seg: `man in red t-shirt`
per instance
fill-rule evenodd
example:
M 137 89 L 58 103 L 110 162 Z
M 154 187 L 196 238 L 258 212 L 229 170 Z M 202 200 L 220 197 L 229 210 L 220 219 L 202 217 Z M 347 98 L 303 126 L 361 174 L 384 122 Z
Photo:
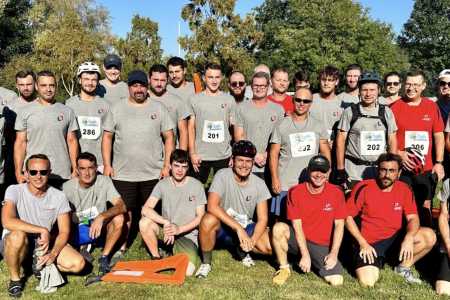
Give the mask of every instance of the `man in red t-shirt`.
M 421 283 L 420 279 L 414 277 L 410 269 L 412 265 L 431 250 L 436 241 L 436 237 L 433 231 L 429 228 L 420 227 L 415 200 L 410 188 L 404 183 L 398 180 L 400 173 L 401 157 L 391 153 L 381 154 L 378 160 L 378 173 L 377 178 L 362 181 L 355 186 L 347 202 L 347 208 L 348 216 L 346 220 L 346 225 L 348 230 L 358 243 L 355 247 L 354 257 L 357 277 L 362 286 L 373 287 L 379 278 L 379 269 L 383 267 L 385 258 L 398 257 L 400 264 L 395 267 L 395 272 L 402 276 L 409 283 Z M 361 221 L 360 229 L 356 224 L 354 218 L 359 216 Z M 406 219 L 406 233 L 402 229 L 403 215 Z
M 286 93 L 289 87 L 290 82 L 289 81 L 289 75 L 287 71 L 282 68 L 277 68 L 272 73 L 271 81 L 273 92 L 272 94 L 268 96 L 269 100 L 282 106 L 286 114 L 289 115 L 293 112 L 294 108 L 291 96 Z
M 274 225 L 272 239 L 273 248 L 279 261 L 280 267 L 273 279 L 274 284 L 283 285 L 291 274 L 287 258 L 288 254 L 300 257 L 299 266 L 304 273 L 309 272 L 312 266 L 322 278 L 333 286 L 342 285 L 343 281 L 342 273 L 343 269 L 341 264 L 338 260 L 338 254 L 344 231 L 344 221 L 347 216 L 344 195 L 340 188 L 327 182 L 330 172 L 330 163 L 327 158 L 321 155 L 317 155 L 310 159 L 308 166 L 309 180 L 292 188 L 288 191 L 287 216 L 292 225 L 280 222 Z
M 431 201 L 434 193 L 430 174 L 435 173 L 439 179 L 443 179 L 444 175 L 444 169 L 443 165 L 445 140 L 444 139 L 444 124 L 438 106 L 433 101 L 421 96 L 426 87 L 424 74 L 420 71 L 412 71 L 407 73 L 404 84 L 405 90 L 404 96 L 392 105 L 391 109 L 394 114 L 398 129 L 397 136 L 399 154 L 402 158 L 405 171 L 401 179 L 411 185 L 414 191 L 419 209 L 425 207 L 424 213 L 421 217 L 421 224 L 429 224 L 431 217 L 430 211 Z M 404 149 L 406 148 L 414 148 L 420 151 L 425 158 L 424 171 L 420 174 L 416 174 L 412 171 L 417 167 L 411 158 L 412 154 Z

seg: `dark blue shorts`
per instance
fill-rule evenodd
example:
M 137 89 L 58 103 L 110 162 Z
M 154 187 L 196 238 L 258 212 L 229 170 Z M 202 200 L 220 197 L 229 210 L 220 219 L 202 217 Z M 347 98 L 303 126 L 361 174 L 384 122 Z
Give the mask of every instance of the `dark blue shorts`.
M 235 231 L 233 230 L 229 227 L 225 225 L 222 225 L 216 235 L 216 241 L 218 245 L 219 246 L 225 248 L 239 246 L 240 244 L 238 237 Z M 256 223 L 252 223 L 246 226 L 245 230 L 250 238 L 253 234 L 255 227 Z

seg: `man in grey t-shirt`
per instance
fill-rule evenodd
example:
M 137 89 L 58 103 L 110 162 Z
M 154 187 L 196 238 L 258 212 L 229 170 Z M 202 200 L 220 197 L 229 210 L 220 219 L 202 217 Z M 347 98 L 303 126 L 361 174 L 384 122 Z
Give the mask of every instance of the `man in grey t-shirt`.
M 309 110 L 312 103 L 312 94 L 310 90 L 306 88 L 299 88 L 295 93 L 293 99 L 294 105 L 294 109 L 293 113 L 285 118 L 275 127 L 271 138 L 269 167 L 270 167 L 272 186 L 272 191 L 276 196 L 272 198 L 270 212 L 276 216 L 284 218 L 286 210 L 286 199 L 288 190 L 306 178 L 306 169 L 311 158 L 321 152 L 329 161 L 331 157 L 330 148 L 328 142 L 328 134 L 323 123 L 309 114 Z
M 252 267 L 254 263 L 249 253 L 252 251 L 263 254 L 271 254 L 271 249 L 267 227 L 268 217 L 267 201 L 271 196 L 267 187 L 262 179 L 251 173 L 256 153 L 256 148 L 250 141 L 242 140 L 233 145 L 233 164 L 232 168 L 226 168 L 219 171 L 215 176 L 209 190 L 207 212 L 201 221 L 199 236 L 202 254 L 202 263 L 196 273 L 197 278 L 206 278 L 211 270 L 212 252 L 216 243 L 222 246 L 234 248 L 245 267 Z M 252 221 L 256 211 L 257 223 Z
M 124 222 L 124 214 L 126 211 L 126 206 L 114 186 L 110 178 L 102 175 L 97 175 L 97 161 L 95 156 L 88 152 L 83 152 L 78 156 L 77 163 L 77 168 L 79 176 L 68 181 L 63 186 L 63 191 L 67 198 L 73 210 L 72 217 L 72 221 L 76 224 L 77 229 L 74 233 L 74 241 L 77 246 L 82 246 L 90 243 L 94 243 L 101 235 L 105 236 L 105 242 L 101 255 L 98 260 L 100 274 L 104 274 L 110 271 L 110 253 L 118 241 L 121 235 Z M 86 257 L 90 260 L 93 260 L 88 251 L 84 248 Z M 88 236 L 84 236 L 84 229 L 88 229 Z M 112 206 L 108 208 L 108 203 Z
M 166 244 L 174 254 L 181 253 L 186 253 L 189 257 L 189 264 L 186 273 L 189 276 L 193 274 L 198 260 L 198 232 L 197 228 L 205 212 L 206 197 L 203 185 L 196 179 L 187 175 L 189 164 L 189 159 L 187 151 L 179 149 L 173 151 L 170 158 L 171 170 L 171 176 L 162 179 L 155 187 L 151 195 L 145 204 L 142 210 L 142 217 L 139 224 L 141 235 L 149 250 L 153 259 L 161 258 L 158 249 L 158 239 Z M 162 204 L 162 214 L 158 214 L 155 210 L 155 207 L 160 200 Z
M 358 81 L 361 74 L 362 70 L 361 66 L 357 64 L 350 64 L 346 69 L 344 73 L 345 77 L 345 91 L 337 95 L 338 99 L 343 102 L 354 103 L 359 103 L 359 94 Z
M 17 118 L 15 123 L 16 137 L 14 148 L 14 157 L 16 178 L 19 183 L 25 182 L 25 177 L 22 172 L 24 160 L 32 154 L 41 153 L 46 154 L 49 158 L 52 164 L 52 172 L 50 175 L 50 184 L 60 189 L 63 182 L 67 180 L 72 176 L 76 176 L 76 158 L 78 154 L 78 142 L 76 134 L 78 127 L 76 121 L 74 112 L 68 107 L 60 103 L 55 102 L 56 82 L 54 74 L 49 71 L 42 71 L 37 74 L 36 87 L 39 96 L 37 100 L 32 102 L 23 109 Z
M 267 91 L 270 80 L 269 75 L 265 73 L 260 72 L 253 75 L 251 82 L 253 97 L 252 101 L 247 101 L 237 106 L 236 111 L 236 120 L 234 128 L 234 140 L 237 141 L 245 139 L 249 140 L 256 146 L 257 152 L 255 159 L 255 164 L 253 168 L 253 173 L 264 180 L 264 172 L 267 160 L 269 141 L 274 128 L 283 118 L 285 113 L 282 106 L 268 100 L 267 95 Z
M 20 297 L 24 284 L 20 277 L 20 266 L 30 254 L 28 249 L 32 250 L 35 246 L 43 255 L 39 257 L 33 268 L 37 271 L 47 265 L 55 264 L 59 270 L 64 272 L 79 273 L 84 267 L 84 258 L 68 244 L 70 229 L 69 203 L 62 192 L 48 185 L 48 177 L 51 167 L 48 157 L 42 154 L 37 154 L 29 157 L 27 161 L 25 175 L 28 183 L 12 185 L 7 189 L 2 210 L 2 216 L 4 249 L 3 253 L 9 270 L 10 280 L 8 291 L 10 296 Z M 58 227 L 57 235 L 52 237 L 51 232 L 56 222 Z
M 103 124 L 110 109 L 109 103 L 96 95 L 96 90 L 100 74 L 100 68 L 95 64 L 91 62 L 84 62 L 79 67 L 77 71 L 77 75 L 80 86 L 80 94 L 72 97 L 66 100 L 66 105 L 72 109 L 75 113 L 78 123 L 79 130 L 78 135 L 81 152 L 89 152 L 95 155 L 98 162 L 100 172 L 103 172 L 103 165 L 101 151 L 101 139 L 103 132 Z
M 388 152 L 396 153 L 397 149 L 397 141 L 396 134 L 397 128 L 394 116 L 391 110 L 387 107 L 378 104 L 377 101 L 381 85 L 381 80 L 376 73 L 367 72 L 363 74 L 359 80 L 361 103 L 346 108 L 338 125 L 339 130 L 336 143 L 337 163 L 337 184 L 347 184 L 347 188 L 351 189 L 356 183 L 364 179 L 368 179 L 375 178 L 377 174 L 376 163 L 379 155 Z M 347 174 L 349 182 L 346 182 Z
M 120 78 L 122 67 L 122 61 L 120 57 L 114 54 L 109 54 L 104 58 L 103 65 L 103 70 L 105 74 L 105 78 L 99 81 L 99 84 L 96 91 L 97 95 L 103 98 L 108 101 L 111 106 L 118 102 L 125 102 L 128 98 L 128 88 L 126 83 L 120 80 Z
M 191 96 L 195 94 L 195 88 L 193 83 L 186 80 L 186 71 L 187 65 L 185 61 L 181 58 L 176 56 L 170 58 L 167 62 L 168 73 L 170 79 L 170 83 L 167 87 L 167 90 L 181 98 L 186 103 Z
M 156 64 L 150 68 L 149 73 L 150 88 L 149 92 L 151 100 L 155 100 L 163 104 L 168 110 L 173 122 L 176 123 L 177 127 L 174 131 L 174 139 L 179 149 L 187 150 L 188 146 L 188 134 L 187 121 L 191 114 L 188 109 L 187 102 L 183 100 L 176 95 L 167 91 L 168 70 L 164 65 Z
M 10 90 L 3 87 L 0 87 L 0 104 L 5 105 L 9 104 L 9 103 L 14 101 L 17 97 L 17 94 L 14 92 Z

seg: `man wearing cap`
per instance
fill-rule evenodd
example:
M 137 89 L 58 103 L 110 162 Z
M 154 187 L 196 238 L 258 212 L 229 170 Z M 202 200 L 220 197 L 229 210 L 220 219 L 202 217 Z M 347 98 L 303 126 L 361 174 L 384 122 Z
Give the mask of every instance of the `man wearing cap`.
M 267 73 L 260 72 L 253 75 L 251 81 L 251 85 L 253 93 L 253 99 L 237 106 L 236 113 L 236 123 L 234 127 L 234 140 L 237 141 L 246 139 L 250 141 L 256 146 L 257 152 L 255 159 L 255 163 L 253 167 L 253 173 L 264 180 L 264 172 L 267 160 L 269 141 L 274 127 L 284 118 L 284 111 L 282 107 L 268 100 L 267 95 L 267 91 L 269 84 L 269 77 Z
M 95 64 L 91 62 L 83 62 L 78 68 L 77 72 L 78 82 L 80 86 L 80 94 L 72 97 L 66 100 L 66 105 L 72 109 L 75 113 L 78 123 L 79 130 L 78 135 L 81 152 L 89 152 L 95 155 L 101 173 L 103 170 L 103 166 L 101 150 L 101 139 L 103 132 L 103 126 L 106 116 L 110 109 L 109 103 L 105 101 L 95 94 L 100 76 L 100 68 Z
M 295 256 L 299 259 L 298 265 L 302 271 L 306 273 L 313 269 L 327 282 L 334 286 L 343 284 L 342 265 L 338 260 L 338 256 L 344 232 L 344 222 L 347 217 L 344 194 L 340 188 L 327 182 L 330 172 L 330 163 L 327 158 L 320 154 L 311 158 L 308 164 L 308 180 L 294 187 L 289 190 L 287 205 L 287 217 L 291 221 L 291 225 L 281 222 L 275 224 L 272 233 L 272 245 L 280 265 L 279 269 L 273 278 L 273 283 L 279 285 L 284 284 L 291 274 L 290 267 L 288 263 L 288 254 Z
M 204 80 L 206 88 L 203 92 L 194 95 L 189 98 L 189 107 L 191 116 L 188 122 L 189 136 L 189 150 L 191 162 L 194 170 L 194 176 L 204 184 L 206 183 L 211 169 L 216 173 L 220 169 L 228 167 L 231 154 L 231 136 L 229 131 L 230 126 L 234 124 L 236 104 L 234 99 L 229 95 L 220 90 L 220 84 L 222 80 L 222 73 L 220 64 L 208 63 L 205 68 Z
M 114 185 L 124 201 L 128 210 L 128 229 L 130 228 L 132 217 L 132 212 L 138 213 L 144 203 L 150 195 L 154 187 L 160 178 L 168 176 L 170 166 L 169 161 L 170 155 L 174 148 L 173 132 L 175 125 L 163 104 L 148 98 L 148 78 L 146 73 L 140 70 L 134 70 L 128 74 L 129 100 L 116 103 L 107 115 L 103 128 L 102 151 L 104 167 L 104 175 L 112 177 Z M 126 242 L 120 250 L 125 251 Z
M 122 61 L 119 56 L 113 54 L 109 54 L 104 58 L 103 65 L 103 70 L 105 74 L 105 78 L 99 81 L 99 84 L 96 93 L 107 101 L 112 105 L 118 102 L 126 101 L 128 98 L 128 88 L 125 82 L 121 81 L 120 77 L 122 66 Z
M 246 84 L 246 80 L 245 76 L 242 72 L 238 71 L 234 71 L 230 74 L 228 82 L 228 86 L 230 94 L 235 100 L 237 104 L 241 103 L 245 103 L 246 101 L 251 99 L 246 97 L 245 92 L 247 86 Z
M 187 65 L 185 61 L 181 58 L 176 56 L 170 58 L 167 62 L 167 67 L 169 75 L 170 80 L 169 81 L 170 84 L 167 86 L 167 90 L 172 93 L 176 95 L 186 102 L 187 102 L 190 97 L 195 94 L 195 88 L 193 83 L 186 80 L 186 71 Z
M 337 95 L 338 99 L 344 102 L 357 103 L 359 102 L 359 90 L 358 81 L 362 73 L 362 69 L 360 65 L 356 64 L 350 64 L 345 70 L 344 75 L 345 73 L 345 91 L 344 91 Z
M 293 98 L 294 106 L 294 110 L 292 114 L 284 118 L 280 123 L 276 125 L 271 136 L 270 145 L 269 165 L 272 184 L 272 192 L 276 195 L 272 199 L 270 212 L 276 216 L 286 218 L 286 205 L 285 200 L 289 189 L 306 179 L 306 170 L 309 160 L 320 152 L 323 155 L 330 161 L 331 156 L 330 149 L 328 142 L 328 133 L 323 123 L 308 113 L 312 103 L 312 94 L 310 90 L 306 88 L 300 88 L 295 93 Z
M 226 168 L 217 172 L 209 189 L 207 211 L 200 224 L 199 231 L 199 237 L 202 255 L 202 263 L 196 273 L 197 278 L 206 278 L 211 270 L 212 252 L 216 244 L 225 247 L 230 247 L 235 249 L 244 266 L 249 267 L 255 265 L 249 254 L 252 251 L 263 254 L 271 254 L 271 248 L 267 229 L 268 215 L 267 201 L 271 196 L 263 180 L 251 173 L 256 153 L 256 147 L 249 141 L 241 140 L 233 145 L 232 158 L 233 164 L 231 168 Z M 252 219 L 256 212 L 256 224 Z
M 60 103 L 56 102 L 55 96 L 56 90 L 56 82 L 55 75 L 49 71 L 42 71 L 37 74 L 36 88 L 38 95 L 37 100 L 24 107 L 20 114 L 17 118 L 15 124 L 16 136 L 14 150 L 15 173 L 18 184 L 26 181 L 26 177 L 23 173 L 24 160 L 33 154 L 39 153 L 46 154 L 49 158 L 52 165 L 52 172 L 49 178 L 49 184 L 60 189 L 63 183 L 72 177 L 77 176 L 76 163 L 76 158 L 78 154 L 78 142 L 76 134 L 78 127 L 76 120 L 75 114 L 72 109 Z
M 167 90 L 168 70 L 164 65 L 156 64 L 150 68 L 149 73 L 150 87 L 149 94 L 151 100 L 155 100 L 163 104 L 167 109 L 172 119 L 178 127 L 174 129 L 174 138 L 178 149 L 187 150 L 188 144 L 188 136 L 187 119 L 191 116 L 186 102 L 176 95 Z
M 393 113 L 388 107 L 378 103 L 378 97 L 381 85 L 381 80 L 377 74 L 373 72 L 364 72 L 359 80 L 359 86 L 361 102 L 358 104 L 353 104 L 344 110 L 338 126 L 339 131 L 337 137 L 336 144 L 338 184 L 347 184 L 347 188 L 350 189 L 358 182 L 363 179 L 376 178 L 376 161 L 379 155 L 387 152 L 396 153 L 397 149 L 396 131 L 397 129 Z
M 347 210 L 346 227 L 356 241 L 354 249 L 354 263 L 356 270 L 356 277 L 363 286 L 373 287 L 379 278 L 379 270 L 387 260 L 397 264 L 394 271 L 409 283 L 420 283 L 421 281 L 412 274 L 411 267 L 431 250 L 436 241 L 436 236 L 431 228 L 420 227 L 419 219 L 413 193 L 406 184 L 398 180 L 401 172 L 402 160 L 400 156 L 390 153 L 383 153 L 378 160 L 378 171 L 376 179 L 370 179 L 359 182 L 354 188 L 347 202 Z M 361 221 L 360 227 L 354 221 L 357 216 Z M 402 230 L 402 222 L 405 217 L 406 221 L 405 230 Z

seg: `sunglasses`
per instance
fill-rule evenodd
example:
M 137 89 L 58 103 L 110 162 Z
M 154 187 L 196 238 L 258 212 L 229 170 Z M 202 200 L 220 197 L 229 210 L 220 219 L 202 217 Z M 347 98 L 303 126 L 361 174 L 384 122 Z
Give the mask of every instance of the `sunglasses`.
M 230 86 L 234 88 L 240 87 L 244 87 L 246 83 L 242 81 L 238 81 L 234 82 L 230 82 Z
M 386 82 L 386 86 L 398 86 L 400 83 L 401 82 Z
M 309 104 L 313 102 L 314 101 L 310 99 L 294 98 L 294 101 L 297 103 Z
M 440 87 L 446 87 L 444 86 L 450 87 L 450 82 L 442 81 L 440 81 L 439 84 Z
M 50 171 L 48 170 L 29 170 L 28 173 L 32 176 L 37 176 L 35 175 L 40 174 L 41 176 L 45 176 L 49 175 Z

